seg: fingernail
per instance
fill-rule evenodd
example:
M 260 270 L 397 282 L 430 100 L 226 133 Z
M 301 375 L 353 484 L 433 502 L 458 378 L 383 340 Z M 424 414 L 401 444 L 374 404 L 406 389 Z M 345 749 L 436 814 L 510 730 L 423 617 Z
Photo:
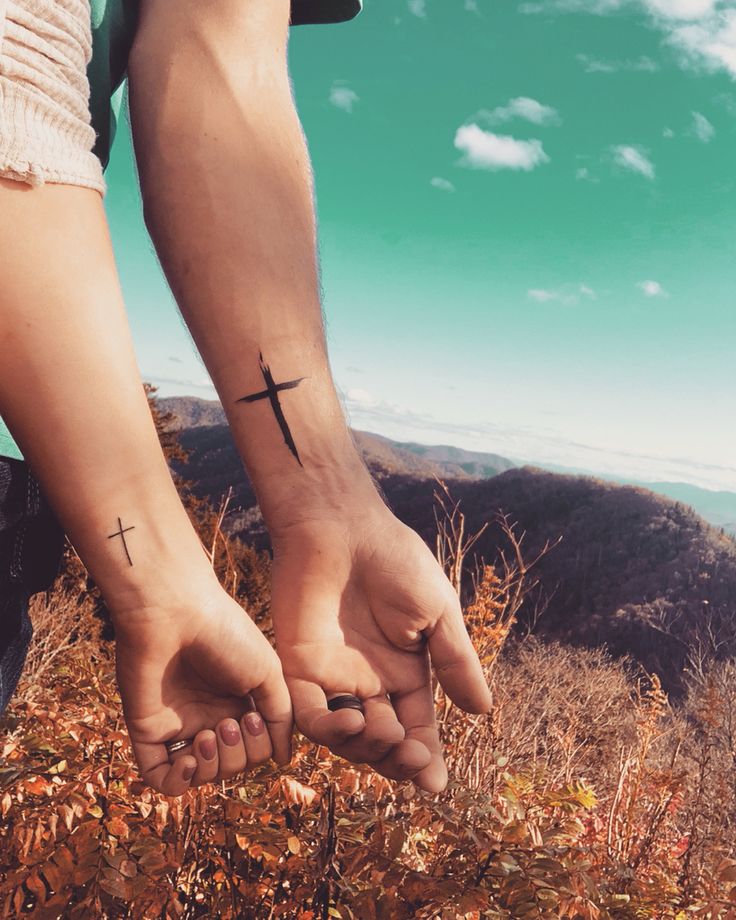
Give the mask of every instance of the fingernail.
M 245 699 L 245 706 L 246 712 L 255 712 L 257 709 L 256 704 L 252 696 L 248 694 Z
M 220 726 L 220 735 L 225 744 L 229 746 L 236 746 L 241 740 L 241 735 L 240 730 L 236 723 L 232 722 L 226 722 Z
M 196 766 L 189 765 L 183 769 L 183 773 L 182 773 L 184 781 L 189 781 L 193 776 L 196 770 Z
M 264 721 L 260 715 L 256 712 L 249 712 L 244 717 L 244 723 L 249 733 L 256 736 L 262 734 L 265 730 L 265 726 Z
M 215 758 L 217 751 L 216 740 L 209 737 L 200 742 L 199 748 L 203 758 L 209 761 Z

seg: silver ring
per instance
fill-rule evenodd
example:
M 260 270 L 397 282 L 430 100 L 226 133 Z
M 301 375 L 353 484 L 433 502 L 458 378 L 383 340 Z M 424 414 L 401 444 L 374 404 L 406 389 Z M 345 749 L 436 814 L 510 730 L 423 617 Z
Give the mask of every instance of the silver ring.
M 191 745 L 194 739 L 182 739 L 177 741 L 165 742 L 165 746 L 169 754 L 175 753 Z

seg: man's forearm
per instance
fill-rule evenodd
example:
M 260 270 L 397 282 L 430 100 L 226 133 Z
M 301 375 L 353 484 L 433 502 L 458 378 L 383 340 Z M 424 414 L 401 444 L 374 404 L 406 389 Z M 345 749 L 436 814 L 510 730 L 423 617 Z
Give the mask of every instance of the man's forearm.
M 148 0 L 130 63 L 131 113 L 147 223 L 174 293 L 220 395 L 235 438 L 255 486 L 267 524 L 277 526 L 299 508 L 339 504 L 347 494 L 379 500 L 353 442 L 329 371 L 320 304 L 311 177 L 308 153 L 292 98 L 286 62 L 288 0 L 234 5 L 224 1 L 205 8 L 186 0 L 175 15 L 166 0 Z

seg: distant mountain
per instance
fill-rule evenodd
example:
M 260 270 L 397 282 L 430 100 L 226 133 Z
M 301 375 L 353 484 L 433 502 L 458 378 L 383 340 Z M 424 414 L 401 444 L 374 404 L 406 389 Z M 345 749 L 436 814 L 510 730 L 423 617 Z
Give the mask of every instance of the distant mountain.
M 540 632 L 573 643 L 608 646 L 614 654 L 628 654 L 661 675 L 667 688 L 677 692 L 690 643 L 715 638 L 722 654 L 736 654 L 736 542 L 709 525 L 685 504 L 639 487 L 620 485 L 591 477 L 563 475 L 529 467 L 507 470 L 489 478 L 472 478 L 463 467 L 467 456 L 430 449 L 416 454 L 410 445 L 400 445 L 378 436 L 357 432 L 356 438 L 393 511 L 432 545 L 434 541 L 433 497 L 436 474 L 445 480 L 467 516 L 467 532 L 472 532 L 504 510 L 525 534 L 523 545 L 527 558 L 533 558 L 547 540 L 563 539 L 540 563 L 537 572 L 549 604 L 537 627 Z M 194 483 L 194 493 L 217 502 L 231 485 L 235 491 L 228 529 L 263 547 L 269 542 L 251 489 L 226 425 L 190 427 L 178 435 L 190 458 L 179 471 Z M 503 545 L 499 527 L 490 526 L 476 546 L 478 557 L 493 562 Z M 186 403 L 188 418 L 207 418 L 200 408 Z M 171 400 L 160 400 L 162 408 L 172 409 Z
M 162 411 L 172 413 L 176 416 L 178 423 L 177 427 L 184 429 L 227 424 L 225 413 L 219 401 L 202 399 L 197 397 L 172 397 L 168 398 L 157 398 L 156 403 Z
M 425 477 L 437 476 L 464 479 L 485 479 L 524 464 L 490 453 L 474 452 L 448 446 L 430 446 L 409 442 L 396 442 L 376 434 L 354 431 L 355 436 L 369 464 L 386 472 L 404 473 Z M 709 523 L 736 537 L 736 492 L 714 491 L 679 482 L 643 482 L 626 478 L 599 474 L 594 471 L 567 468 L 556 465 L 541 465 L 547 470 L 558 473 L 598 477 L 607 481 L 638 486 L 687 504 Z M 219 402 L 190 397 L 176 397 L 157 400 L 161 407 L 177 416 L 181 427 L 186 429 L 226 424 L 225 414 Z
M 725 491 L 713 491 L 704 489 L 684 483 L 660 482 L 640 484 L 644 487 L 684 503 L 694 508 L 703 518 L 716 527 L 720 527 L 732 535 L 736 535 L 736 493 Z
M 450 475 L 456 478 L 469 478 L 478 479 L 489 478 L 507 470 L 515 468 L 518 464 L 502 456 L 490 453 L 470 451 L 452 446 L 441 445 L 437 446 L 429 446 L 411 442 L 396 442 L 378 435 L 361 432 L 354 432 L 362 437 L 370 438 L 371 449 L 375 454 L 375 443 L 378 438 L 387 444 L 393 453 L 413 454 L 427 464 L 431 464 L 440 469 L 443 475 Z
M 514 463 L 506 458 L 493 454 L 467 451 L 449 446 L 427 446 L 414 443 L 401 443 L 373 433 L 353 431 L 355 439 L 366 461 L 375 472 L 400 473 L 419 477 L 486 478 L 515 467 Z M 222 459 L 215 456 L 219 448 L 225 451 L 229 458 L 226 463 L 230 462 L 234 449 L 224 432 L 204 434 L 201 429 L 227 426 L 225 414 L 219 402 L 190 397 L 174 397 L 157 399 L 159 407 L 175 416 L 179 427 L 187 432 L 185 438 L 187 445 L 203 444 L 208 452 L 208 462 L 219 468 Z M 209 478 L 211 474 L 202 468 L 202 476 Z
M 467 532 L 475 532 L 499 510 L 508 513 L 526 535 L 523 544 L 526 558 L 534 558 L 546 541 L 563 538 L 540 563 L 537 573 L 550 602 L 538 625 L 541 632 L 569 642 L 590 645 L 606 644 L 614 654 L 630 654 L 649 669 L 658 671 L 668 689 L 677 690 L 690 643 L 722 643 L 720 654 L 736 655 L 736 541 L 709 525 L 685 505 L 639 487 L 623 486 L 590 477 L 560 475 L 528 467 L 509 471 L 484 481 L 457 481 L 450 484 L 453 496 L 460 500 L 467 517 Z M 391 476 L 380 483 L 395 512 L 431 543 L 434 533 L 431 483 Z M 479 540 L 476 552 L 487 561 L 494 561 L 503 547 L 500 529 L 492 525 Z

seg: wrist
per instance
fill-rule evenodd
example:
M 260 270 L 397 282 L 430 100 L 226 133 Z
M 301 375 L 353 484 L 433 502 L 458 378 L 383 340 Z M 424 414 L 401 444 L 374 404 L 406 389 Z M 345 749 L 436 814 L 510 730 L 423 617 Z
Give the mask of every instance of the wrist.
M 190 598 L 207 597 L 218 584 L 206 552 L 181 503 L 168 475 L 158 485 L 158 493 L 129 485 L 125 491 L 118 494 L 114 502 L 100 497 L 73 521 L 66 522 L 70 538 L 85 566 L 99 588 L 114 621 L 140 611 L 175 607 Z
M 350 448 L 339 455 L 327 454 L 319 458 L 314 457 L 302 468 L 283 476 L 262 476 L 254 485 L 263 517 L 272 539 L 277 539 L 284 532 L 295 526 L 329 520 L 335 522 L 371 514 L 382 515 L 388 510 L 370 473 L 352 442 Z

